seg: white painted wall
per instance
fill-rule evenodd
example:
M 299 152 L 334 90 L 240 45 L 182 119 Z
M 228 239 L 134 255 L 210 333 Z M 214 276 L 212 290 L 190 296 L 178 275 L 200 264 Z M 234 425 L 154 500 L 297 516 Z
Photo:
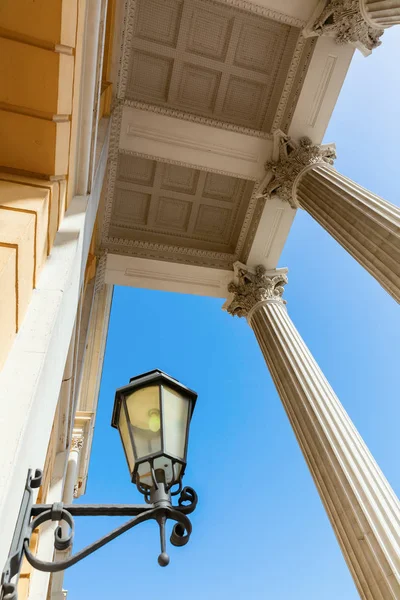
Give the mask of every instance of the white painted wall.
M 55 239 L 53 250 L 43 269 L 22 326 L 0 376 L 0 495 L 0 566 L 5 563 L 20 505 L 28 469 L 43 468 L 68 351 L 75 320 L 81 286 L 105 171 L 108 149 L 108 139 L 105 144 L 91 195 L 73 198 Z

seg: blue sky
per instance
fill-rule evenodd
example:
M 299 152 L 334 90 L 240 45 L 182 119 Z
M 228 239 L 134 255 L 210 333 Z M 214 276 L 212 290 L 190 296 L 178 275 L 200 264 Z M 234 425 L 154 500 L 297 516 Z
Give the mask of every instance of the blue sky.
M 168 547 L 172 562 L 164 570 L 157 565 L 159 545 L 157 524 L 151 522 L 137 527 L 68 571 L 65 580 L 69 600 L 136 598 L 174 600 L 178 597 L 200 600 L 354 600 L 359 598 L 252 332 L 244 320 L 234 319 L 221 310 L 221 300 L 115 287 L 87 493 L 82 502 L 140 502 L 142 498 L 130 481 L 118 434 L 110 425 L 115 388 L 128 382 L 131 376 L 159 367 L 200 393 L 192 424 L 185 484 L 195 487 L 201 501 L 192 517 L 193 535 L 185 548 Z M 290 315 L 397 494 L 400 490 L 398 459 L 400 454 L 398 383 L 400 324 L 398 305 L 306 213 L 298 212 L 279 264 L 290 269 L 285 295 Z M 356 53 L 324 141 L 337 143 L 337 169 L 395 204 L 400 204 L 397 183 L 398 167 L 400 73 L 397 63 L 400 52 L 400 28 L 386 31 L 383 44 L 367 59 Z M 79 518 L 77 522 L 75 550 L 87 544 L 115 526 L 119 519 Z

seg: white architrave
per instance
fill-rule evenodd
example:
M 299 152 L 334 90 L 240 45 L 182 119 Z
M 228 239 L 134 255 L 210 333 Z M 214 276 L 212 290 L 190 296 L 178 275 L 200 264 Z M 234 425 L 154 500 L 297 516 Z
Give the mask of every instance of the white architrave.
M 236 281 L 229 286 L 231 296 L 224 307 L 231 314 L 247 318 L 254 332 L 293 429 L 310 470 L 362 600 L 398 600 L 400 596 L 400 503 L 366 446 L 334 392 L 328 383 L 288 315 L 282 295 L 287 278 L 283 271 L 267 272 L 261 267 L 251 271 L 244 265 L 235 263 Z
M 159 113 L 142 110 L 128 105 L 124 105 L 122 114 L 121 133 L 119 140 L 119 149 L 166 161 L 178 162 L 195 167 L 213 171 L 217 170 L 223 173 L 254 180 L 259 179 L 263 174 L 263 165 L 270 157 L 273 145 L 272 136 L 264 139 L 232 131 L 227 131 L 191 121 L 187 121 Z
M 73 198 L 57 234 L 52 252 L 43 269 L 22 326 L 0 376 L 0 426 L 2 433 L 0 441 L 0 565 L 5 563 L 19 509 L 28 469 L 43 468 L 72 332 L 82 285 L 87 257 L 104 177 L 108 148 L 108 138 L 104 145 L 91 194 L 87 196 L 78 196 Z
M 183 293 L 222 298 L 226 298 L 226 287 L 232 276 L 232 271 L 155 260 L 117 255 L 109 253 L 107 257 L 107 263 L 105 277 L 105 283 L 157 290 Z
M 301 90 L 288 131 L 289 135 L 295 138 L 307 136 L 315 143 L 321 143 L 328 125 L 338 98 L 355 50 L 351 45 L 338 46 L 333 38 L 323 36 L 317 39 L 311 60 Z

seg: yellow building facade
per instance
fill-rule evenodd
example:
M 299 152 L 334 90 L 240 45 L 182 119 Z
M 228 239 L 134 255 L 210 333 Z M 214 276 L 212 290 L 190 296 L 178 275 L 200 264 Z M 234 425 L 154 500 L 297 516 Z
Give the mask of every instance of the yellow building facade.
M 42 348 L 24 348 L 19 377 L 23 377 L 24 368 L 32 366 L 29 401 L 15 412 L 15 420 L 23 421 L 8 459 L 8 476 L 3 469 L 1 508 L 4 520 L 14 520 L 18 512 L 18 502 L 8 511 L 6 497 L 15 473 L 15 464 L 29 458 L 19 443 L 31 411 L 35 411 L 35 394 L 49 394 L 59 399 L 49 407 L 48 431 L 39 452 L 45 472 L 37 500 L 45 502 L 73 496 L 84 492 L 91 439 L 113 287 L 96 284 L 96 271 L 100 259 L 96 217 L 105 174 L 112 86 L 108 80 L 111 62 L 114 2 L 48 0 L 36 2 L 23 1 L 2 3 L 0 13 L 0 209 L 0 367 L 3 376 L 2 389 L 6 393 L 8 366 L 13 361 L 12 350 L 22 339 L 33 336 Z M 22 571 L 19 586 L 19 597 L 63 597 L 61 581 L 51 587 L 49 576 L 32 577 L 32 569 L 26 564 Z M 65 336 L 64 343 L 57 345 L 53 374 L 43 373 L 51 351 L 51 337 Z M 36 538 L 36 547 L 51 559 L 52 553 L 45 533 Z M 51 392 L 46 390 L 49 376 L 55 378 L 55 385 Z M 34 365 L 30 359 L 36 353 L 44 359 Z M 80 451 L 79 465 L 74 459 L 73 445 Z M 63 298 L 63 284 L 69 288 L 69 298 Z M 40 392 L 35 389 L 41 378 L 44 385 Z M 88 203 L 95 204 L 89 217 Z M 13 417 L 9 413 L 0 424 Z M 10 535 L 2 526 L 2 535 Z M 24 323 L 32 330 L 23 331 Z M 49 327 L 42 325 L 47 318 Z

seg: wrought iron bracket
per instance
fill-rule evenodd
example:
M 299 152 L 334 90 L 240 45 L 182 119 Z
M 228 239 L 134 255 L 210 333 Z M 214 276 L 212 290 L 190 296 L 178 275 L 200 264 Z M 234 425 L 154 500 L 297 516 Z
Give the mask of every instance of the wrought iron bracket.
M 195 510 L 197 503 L 197 494 L 192 488 L 186 487 L 181 490 L 177 506 L 172 506 L 170 494 L 161 483 L 150 496 L 150 503 L 137 505 L 126 504 L 94 505 L 54 503 L 56 504 L 33 504 L 33 491 L 41 485 L 42 473 L 39 469 L 34 472 L 29 470 L 18 517 L 9 553 L 1 578 L 0 600 L 17 600 L 17 587 L 22 561 L 25 556 L 29 563 L 37 570 L 53 573 L 67 569 L 130 529 L 141 523 L 151 519 L 157 520 L 160 530 L 161 553 L 157 559 L 161 567 L 169 564 L 169 557 L 166 551 L 166 543 L 165 526 L 168 519 L 176 521 L 169 541 L 175 546 L 184 546 L 189 540 L 192 528 L 188 515 Z M 58 551 L 67 551 L 71 549 L 75 530 L 74 516 L 127 516 L 132 518 L 95 542 L 63 560 L 51 562 L 43 561 L 34 556 L 29 547 L 32 534 L 36 528 L 48 521 L 58 522 L 54 535 L 54 548 Z M 61 520 L 69 525 L 69 532 L 66 534 L 60 524 Z

